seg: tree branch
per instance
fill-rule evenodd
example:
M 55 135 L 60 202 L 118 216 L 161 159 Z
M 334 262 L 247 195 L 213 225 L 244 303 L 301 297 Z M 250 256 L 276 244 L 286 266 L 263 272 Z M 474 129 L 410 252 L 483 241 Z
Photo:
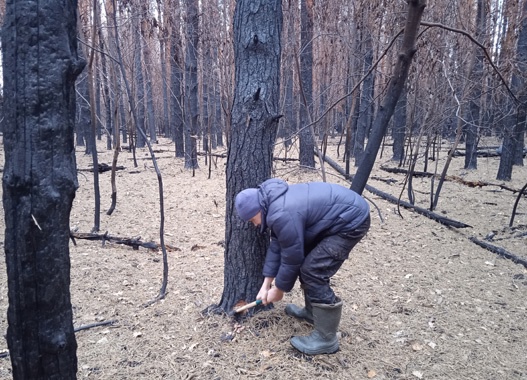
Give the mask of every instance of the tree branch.
M 500 79 L 513 99 L 519 106 L 520 102 L 510 88 L 498 69 L 494 64 L 485 46 L 480 43 L 469 33 L 463 30 L 450 27 L 439 23 L 421 22 L 421 25 L 431 27 L 437 27 L 466 36 L 468 38 L 475 44 L 482 49 L 489 63 Z
M 490 244 L 479 240 L 474 237 L 470 237 L 469 240 L 478 245 L 492 252 L 511 260 L 512 261 L 517 264 L 520 264 L 527 268 L 527 260 L 519 257 L 509 252 L 504 249 Z
M 109 325 L 112 325 L 118 321 L 114 320 L 109 320 L 107 321 L 97 322 L 85 325 L 82 325 L 74 329 L 75 333 L 76 332 L 92 328 L 97 327 Z
M 153 242 L 147 242 L 141 241 L 141 237 L 133 238 L 127 238 L 111 236 L 107 232 L 103 234 L 91 233 L 81 233 L 70 231 L 70 236 L 75 246 L 76 244 L 75 239 L 96 240 L 101 240 L 103 245 L 108 241 L 112 243 L 125 245 L 133 247 L 134 250 L 138 250 L 140 247 L 148 249 L 156 250 L 162 248 L 160 244 Z M 166 249 L 173 251 L 179 251 L 180 249 L 172 246 L 166 245 Z

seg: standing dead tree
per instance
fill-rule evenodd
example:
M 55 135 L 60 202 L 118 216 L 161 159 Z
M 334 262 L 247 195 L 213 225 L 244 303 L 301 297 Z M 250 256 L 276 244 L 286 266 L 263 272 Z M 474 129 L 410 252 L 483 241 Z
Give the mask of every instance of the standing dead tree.
M 526 193 L 527 189 L 527 183 L 526 183 L 521 190 L 520 190 L 513 207 L 509 224 L 509 227 L 512 227 L 513 225 L 516 213 L 517 207 L 522 196 L 523 195 Z
M 75 111 L 75 80 L 86 64 L 77 51 L 77 2 L 53 0 L 42 2 L 27 1 L 19 2 L 10 0 L 6 2 L 6 13 L 2 33 L 4 117 L 3 128 L 5 163 L 3 178 L 3 203 L 6 224 L 5 237 L 5 251 L 9 302 L 7 340 L 11 359 L 13 379 L 75 379 L 77 370 L 77 345 L 74 333 L 70 288 L 69 232 L 71 208 L 78 184 L 76 173 L 74 137 Z
M 515 94 L 518 94 L 519 103 L 513 104 L 510 103 L 506 106 L 511 110 L 505 122 L 504 133 L 504 138 L 500 163 L 497 175 L 497 179 L 502 180 L 511 180 L 512 174 L 512 169 L 514 164 L 523 165 L 523 149 L 527 115 L 526 107 L 527 101 L 527 94 L 526 90 L 527 82 L 525 76 L 527 73 L 527 0 L 522 0 L 522 6 L 520 28 L 515 55 L 516 55 L 515 66 L 511 78 L 511 87 Z
M 387 93 L 375 118 L 372 129 L 363 157 L 352 184 L 351 189 L 360 194 L 362 193 L 369 177 L 388 126 L 389 121 L 394 112 L 395 107 L 402 92 L 407 78 L 411 62 L 416 50 L 415 45 L 417 38 L 421 20 L 426 4 L 426 0 L 413 0 L 408 2 L 408 11 L 401 49 L 395 68 L 394 73 L 389 83 Z
M 99 13 L 98 0 L 93 0 L 91 13 L 86 6 L 84 12 L 86 17 L 92 13 L 92 20 L 91 29 L 84 30 L 85 48 L 85 56 L 88 57 L 87 74 L 88 89 L 89 97 L 91 126 L 89 134 L 89 141 L 87 142 L 91 147 L 91 154 L 94 167 L 98 167 L 98 158 L 96 138 L 97 121 L 95 99 L 96 86 L 94 66 L 95 64 L 95 50 L 97 34 L 96 15 Z M 100 228 L 100 199 L 99 176 L 98 171 L 94 170 L 93 175 L 94 179 L 93 183 L 94 187 L 94 224 L 91 232 L 98 232 Z M 89 44 L 88 41 L 92 44 L 92 50 L 88 48 Z
M 122 77 L 124 82 L 133 116 L 138 131 L 145 141 L 148 147 L 153 163 L 157 177 L 159 186 L 160 223 L 160 243 L 163 255 L 163 279 L 161 287 L 157 297 L 144 305 L 147 306 L 165 297 L 168 280 L 168 261 L 166 248 L 164 240 L 164 197 L 162 176 L 157 163 L 153 149 L 143 129 L 137 123 L 138 117 L 135 111 L 135 107 L 133 103 L 133 99 L 124 66 L 121 49 L 119 43 L 119 35 L 117 27 L 117 18 L 114 11 L 113 27 L 114 26 L 116 42 L 116 47 L 119 59 L 119 65 Z M 115 0 L 112 0 L 113 7 L 115 10 Z
M 248 187 L 254 187 L 270 177 L 278 122 L 281 117 L 278 113 L 280 70 L 282 17 L 282 0 L 262 1 L 256 7 L 253 0 L 241 0 L 236 3 L 234 26 L 235 42 L 235 100 L 232 111 L 232 129 L 229 144 L 226 172 L 226 199 L 224 271 L 224 288 L 220 303 L 211 307 L 206 311 L 229 312 L 241 300 L 254 300 L 263 281 L 262 271 L 265 254 L 269 241 L 269 234 L 261 234 L 253 227 L 241 220 L 234 210 L 234 200 L 237 193 Z

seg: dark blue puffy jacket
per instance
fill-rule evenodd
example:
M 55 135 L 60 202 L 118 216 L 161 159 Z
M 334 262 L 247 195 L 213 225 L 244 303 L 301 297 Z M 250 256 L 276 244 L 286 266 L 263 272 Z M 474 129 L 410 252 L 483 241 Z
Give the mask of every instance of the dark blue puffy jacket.
M 259 186 L 259 199 L 262 212 L 262 229 L 271 228 L 271 243 L 267 252 L 263 272 L 264 277 L 275 277 L 275 286 L 284 291 L 290 291 L 294 285 L 305 257 L 323 238 L 343 232 L 351 231 L 363 223 L 369 214 L 369 205 L 361 196 L 349 189 L 340 185 L 321 182 L 302 183 L 289 185 L 281 179 L 271 179 L 264 182 Z

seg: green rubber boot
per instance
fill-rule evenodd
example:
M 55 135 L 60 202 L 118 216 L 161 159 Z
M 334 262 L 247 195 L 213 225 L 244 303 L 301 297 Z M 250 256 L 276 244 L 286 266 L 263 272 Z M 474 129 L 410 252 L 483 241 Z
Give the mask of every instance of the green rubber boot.
M 331 304 L 320 304 L 312 303 L 314 322 L 314 331 L 308 336 L 293 336 L 290 341 L 293 347 L 303 353 L 311 355 L 328 354 L 337 352 L 339 348 L 339 342 L 336 334 L 340 323 L 343 302 L 339 298 L 337 303 Z
M 300 307 L 294 304 L 290 304 L 286 305 L 285 310 L 286 314 L 307 322 L 313 325 L 313 315 L 312 306 L 310 301 L 306 293 L 304 291 L 305 307 Z

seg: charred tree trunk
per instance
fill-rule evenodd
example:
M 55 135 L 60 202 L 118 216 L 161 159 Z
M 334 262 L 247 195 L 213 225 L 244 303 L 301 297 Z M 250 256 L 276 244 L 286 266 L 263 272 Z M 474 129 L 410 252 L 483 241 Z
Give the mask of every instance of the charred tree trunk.
M 408 12 L 403 39 L 402 50 L 398 57 L 393 77 L 392 77 L 388 86 L 387 93 L 382 103 L 375 119 L 362 162 L 359 167 L 351 187 L 350 188 L 361 195 L 365 187 L 374 164 L 390 119 L 404 87 L 412 60 L 416 50 L 415 44 L 420 23 L 426 4 L 426 0 L 412 0 L 408 2 Z
M 300 73 L 301 88 L 303 92 L 302 96 L 303 100 L 300 104 L 300 139 L 299 156 L 301 165 L 306 167 L 315 168 L 315 161 L 313 153 L 315 147 L 314 136 L 308 126 L 313 108 L 313 35 L 313 10 L 313 0 L 300 0 L 301 4 L 301 39 L 300 62 Z
M 178 18 L 179 18 L 178 7 L 171 1 L 170 3 L 169 22 L 171 30 L 170 35 L 170 58 L 171 74 L 171 94 L 170 98 L 171 110 L 171 129 L 173 134 L 173 138 L 175 146 L 175 157 L 184 157 L 185 151 L 183 124 L 183 107 L 182 84 L 183 78 L 182 57 Z
M 234 210 L 234 197 L 240 191 L 249 187 L 254 187 L 271 176 L 272 158 L 278 123 L 281 45 L 282 11 L 280 0 L 262 1 L 257 7 L 254 0 L 239 0 L 236 4 L 234 20 L 235 74 L 235 99 L 232 112 L 232 128 L 229 142 L 226 175 L 227 188 L 226 193 L 226 214 L 224 288 L 222 298 L 217 309 L 229 312 L 239 300 L 254 300 L 263 281 L 262 269 L 269 238 L 241 220 Z
M 510 112 L 513 114 L 508 117 L 505 127 L 505 132 L 497 178 L 499 180 L 511 181 L 513 165 L 523 163 L 523 143 L 526 124 L 526 110 L 527 94 L 525 94 L 525 86 L 526 82 L 525 77 L 527 73 L 527 0 L 523 0 L 522 5 L 522 20 L 516 50 L 516 68 L 512 75 L 511 84 L 511 88 L 513 92 L 519 95 L 520 104 L 516 104 L 514 108 L 510 106 Z
M 90 143 L 92 147 L 91 152 L 93 164 L 94 168 L 98 167 L 97 136 L 97 129 L 99 124 L 97 120 L 98 108 L 96 100 L 96 86 L 95 84 L 96 80 L 94 71 L 95 49 L 87 50 L 88 64 L 87 70 L 88 72 L 87 77 L 90 102 L 91 133 L 90 135 L 91 141 Z M 92 229 L 93 233 L 99 231 L 100 225 L 100 192 L 98 171 L 94 170 L 93 175 L 94 197 L 94 225 Z M 93 16 L 90 42 L 95 46 L 96 42 L 96 14 L 99 12 L 98 7 L 98 2 L 95 0 L 93 3 Z
M 185 130 L 185 168 L 193 170 L 199 168 L 197 157 L 197 143 L 199 115 L 198 80 L 198 57 L 199 25 L 198 0 L 185 0 L 187 8 L 187 40 L 185 58 L 185 70 L 186 74 L 185 81 L 185 98 L 187 99 L 186 106 L 187 114 L 184 116 L 187 123 Z
M 118 112 L 119 116 L 121 133 L 122 137 L 122 141 L 124 144 L 128 143 L 128 126 L 125 108 L 124 106 L 125 100 L 124 102 L 125 92 L 127 92 L 123 90 L 122 81 L 120 71 L 116 69 L 117 72 L 115 76 L 116 78 L 116 83 L 115 90 L 124 95 L 118 96 Z M 111 14 L 107 16 L 112 17 Z M 118 67 L 118 64 L 115 66 Z M 114 40 L 115 42 L 115 37 Z
M 372 71 L 365 79 L 360 94 L 360 107 L 358 113 L 358 119 L 356 125 L 356 132 L 354 140 L 354 150 L 355 166 L 359 166 L 364 153 L 364 144 L 367 136 L 370 130 L 371 125 L 374 93 L 374 75 Z M 362 72 L 366 73 L 370 71 L 373 63 L 373 46 L 371 34 L 366 31 L 362 37 L 362 48 L 364 51 L 364 55 Z
M 223 128 L 222 123 L 221 100 L 221 95 L 219 91 L 220 83 L 217 77 L 215 76 L 213 91 L 213 95 L 214 99 L 212 103 L 213 105 L 211 110 L 212 114 L 212 132 L 213 136 L 211 136 L 212 140 L 212 149 L 214 150 L 222 145 L 222 138 Z
M 297 129 L 296 111 L 297 102 L 295 101 L 294 90 L 294 79 L 295 75 L 294 70 L 295 65 L 294 64 L 294 49 L 290 49 L 288 52 L 284 52 L 284 58 L 282 88 L 283 93 L 284 115 L 279 133 L 281 138 L 283 138 L 285 149 L 286 147 L 286 158 L 288 153 L 288 149 L 292 144 L 292 137 Z M 287 35 L 283 37 L 284 41 L 289 38 L 294 40 L 295 32 L 295 16 L 294 18 L 295 13 L 293 9 L 290 9 L 284 16 L 285 25 L 287 26 L 284 31 Z
M 132 5 L 133 20 L 132 29 L 133 27 L 134 50 L 133 67 L 135 86 L 135 93 L 137 118 L 136 123 L 132 130 L 135 131 L 135 147 L 141 148 L 145 147 L 146 143 L 145 137 L 137 130 L 141 130 L 145 131 L 145 106 L 144 81 L 142 65 L 142 48 L 140 26 L 140 14 L 138 11 L 139 6 Z
M 202 102 L 201 112 L 202 116 L 202 129 L 203 143 L 202 148 L 204 152 L 209 152 L 209 146 L 211 139 L 211 129 L 209 113 L 210 103 L 210 89 L 208 83 L 210 83 L 210 79 L 204 79 L 203 81 L 202 98 L 201 96 Z M 205 64 L 212 66 L 212 62 L 210 58 L 210 53 L 208 52 L 204 56 Z
M 396 161 L 401 165 L 403 161 L 405 154 L 406 127 L 407 121 L 407 91 L 403 88 L 403 92 L 397 104 L 394 115 L 393 132 L 392 131 L 393 140 L 393 144 L 392 153 L 393 151 L 392 161 Z
M 77 81 L 77 116 L 76 120 L 77 146 L 85 146 L 85 155 L 91 155 L 93 147 L 91 136 L 91 115 L 89 97 L 88 82 L 87 71 L 84 71 L 79 77 Z
M 157 10 L 159 17 L 159 48 L 161 72 L 161 82 L 163 98 L 162 100 L 163 104 L 163 111 L 160 126 L 160 131 L 166 138 L 169 133 L 168 127 L 170 118 L 169 117 L 169 101 L 167 80 L 167 60 L 166 55 L 167 51 L 168 29 L 165 23 L 165 14 L 166 10 L 164 2 L 160 0 L 157 0 Z
M 98 141 L 102 141 L 102 135 L 103 127 L 102 122 L 101 101 L 102 97 L 101 92 L 102 85 L 101 76 L 101 70 L 95 70 L 93 74 L 93 82 L 95 98 L 94 101 L 96 113 L 95 114 L 96 137 Z M 94 55 L 94 67 L 98 68 L 100 63 L 98 55 Z M 94 2 L 94 10 L 97 6 L 97 16 L 100 13 L 99 4 L 95 5 Z M 93 40 L 94 45 L 92 46 L 95 47 L 98 42 L 98 37 Z M 94 21 L 94 26 L 97 30 L 98 26 L 97 21 Z
M 76 342 L 73 327 L 70 291 L 70 269 L 69 246 L 70 213 L 77 186 L 74 138 L 75 108 L 75 81 L 85 64 L 77 53 L 77 2 L 73 1 L 20 2 L 9 0 L 6 4 L 5 21 L 2 32 L 3 74 L 5 109 L 5 118 L 3 122 L 5 157 L 3 180 L 3 203 L 6 224 L 5 245 L 9 297 L 7 341 L 12 365 L 13 379 L 75 379 L 77 370 Z
M 151 144 L 157 142 L 157 133 L 155 111 L 154 107 L 152 77 L 152 68 L 153 64 L 150 49 L 150 44 L 152 31 L 151 21 L 149 18 L 149 7 L 147 2 L 141 2 L 141 32 L 143 44 L 142 43 L 144 77 L 145 91 L 145 105 L 147 121 L 147 129 Z
M 108 67 L 106 54 L 110 51 L 106 47 L 106 39 L 102 31 L 100 16 L 100 12 L 97 12 L 97 16 L 96 23 L 98 31 L 98 38 L 101 62 L 102 74 L 101 78 L 102 90 L 104 95 L 105 123 L 105 128 L 104 128 L 107 139 L 107 150 L 112 150 L 113 121 L 111 109 L 113 104 L 113 99 L 110 95 L 110 80 Z
M 465 140 L 466 152 L 464 169 L 477 169 L 477 144 L 479 132 L 480 118 L 480 107 L 482 91 L 483 71 L 483 51 L 478 47 L 474 46 L 473 67 L 469 75 L 470 84 L 469 103 L 467 109 L 467 113 L 465 118 L 468 122 L 465 126 L 466 142 Z M 484 34 L 485 28 L 485 12 L 483 0 L 477 0 L 477 11 L 476 22 L 477 34 L 476 39 L 481 40 Z

